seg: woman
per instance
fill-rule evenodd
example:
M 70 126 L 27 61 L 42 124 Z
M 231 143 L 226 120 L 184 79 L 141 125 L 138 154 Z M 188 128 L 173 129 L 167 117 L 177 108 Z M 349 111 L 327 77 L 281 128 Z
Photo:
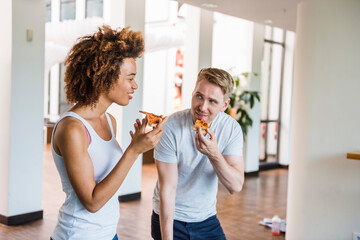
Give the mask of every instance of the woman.
M 60 175 L 63 189 L 66 194 L 66 199 L 59 212 L 58 222 L 52 235 L 52 240 L 69 239 L 105 240 L 117 239 L 116 230 L 119 217 L 119 207 L 117 192 L 132 165 L 140 154 L 154 147 L 159 140 L 163 132 L 161 123 L 150 132 L 145 133 L 146 119 L 141 122 L 137 119 L 134 125 L 135 131 L 130 133 L 132 141 L 124 153 L 115 139 L 116 123 L 115 118 L 106 112 L 107 108 L 113 103 L 123 106 L 128 105 L 133 93 L 138 87 L 135 81 L 136 68 L 135 59 L 139 57 L 144 50 L 144 41 L 140 32 L 134 32 L 126 28 L 119 30 L 114 30 L 106 25 L 93 35 L 83 37 L 74 45 L 65 62 L 67 67 L 65 75 L 66 95 L 68 102 L 75 105 L 59 119 L 54 128 L 52 139 L 52 151 L 55 163 Z

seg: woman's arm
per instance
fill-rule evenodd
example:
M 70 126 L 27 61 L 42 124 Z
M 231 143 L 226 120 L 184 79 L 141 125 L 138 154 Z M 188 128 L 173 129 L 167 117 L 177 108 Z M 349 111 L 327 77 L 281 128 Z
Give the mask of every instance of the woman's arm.
M 139 120 L 134 124 L 136 133 L 131 133 L 132 137 L 131 143 L 111 172 L 100 182 L 96 183 L 94 179 L 94 171 L 92 161 L 87 151 L 89 143 L 83 124 L 78 120 L 70 118 L 64 118 L 58 125 L 54 137 L 54 148 L 63 157 L 66 170 L 68 176 L 71 184 L 80 201 L 87 210 L 91 212 L 96 212 L 114 195 L 121 185 L 134 162 L 140 154 L 154 147 L 160 139 L 162 132 L 162 124 L 159 124 L 157 128 L 150 132 L 145 134 L 145 127 L 147 123 L 144 119 L 141 124 Z

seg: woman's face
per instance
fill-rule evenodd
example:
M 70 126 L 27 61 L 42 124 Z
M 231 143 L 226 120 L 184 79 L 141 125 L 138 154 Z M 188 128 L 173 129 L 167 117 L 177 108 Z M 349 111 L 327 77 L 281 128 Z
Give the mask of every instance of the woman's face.
M 133 95 L 135 91 L 138 87 L 137 83 L 135 81 L 136 70 L 136 66 L 135 59 L 131 58 L 125 58 L 120 68 L 120 73 L 118 78 L 110 90 L 108 96 L 112 101 L 120 105 L 124 106 L 129 104 L 129 101 L 133 98 L 132 94 Z

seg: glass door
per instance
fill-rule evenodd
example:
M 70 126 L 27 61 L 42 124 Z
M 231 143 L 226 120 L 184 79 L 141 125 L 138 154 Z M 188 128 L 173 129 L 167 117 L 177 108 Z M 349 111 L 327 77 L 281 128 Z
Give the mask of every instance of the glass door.
M 284 32 L 282 29 L 266 26 L 265 30 L 264 49 L 264 57 L 262 65 L 262 82 L 261 120 L 260 153 L 260 170 L 278 167 L 279 137 L 279 127 L 281 123 L 280 120 L 281 99 L 284 58 Z

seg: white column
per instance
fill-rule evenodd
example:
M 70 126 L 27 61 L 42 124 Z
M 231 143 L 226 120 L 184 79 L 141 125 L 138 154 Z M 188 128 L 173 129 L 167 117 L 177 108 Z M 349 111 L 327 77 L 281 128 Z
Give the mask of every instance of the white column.
M 299 3 L 297 17 L 297 30 L 294 73 L 294 85 L 291 148 L 291 158 L 289 171 L 286 239 L 296 240 L 317 239 L 341 240 L 350 239 L 352 232 L 359 231 L 360 221 L 359 215 L 360 211 L 360 190 L 358 186 L 360 179 L 360 162 L 346 159 L 346 153 L 352 151 L 359 150 L 360 136 L 360 93 L 360 60 L 360 0 L 313 0 Z
M 200 19 L 199 52 L 199 66 L 198 70 L 200 71 L 203 67 L 204 68 L 212 67 L 212 63 L 213 33 L 214 17 L 214 13 L 215 12 L 202 9 L 200 11 Z
M 245 172 L 257 172 L 259 169 L 259 162 L 260 140 L 260 108 L 261 106 L 259 102 L 256 102 L 253 108 L 248 112 L 253 121 L 252 127 L 249 127 L 246 139 L 246 144 L 244 144 L 245 149 L 244 150 Z M 256 78 L 253 74 L 251 77 L 250 87 L 249 85 L 251 91 L 261 91 L 261 63 L 263 59 L 264 35 L 265 32 L 264 25 L 254 23 L 253 28 L 253 42 L 252 63 L 251 72 L 259 74 Z
M 0 118 L 0 215 L 8 216 L 9 176 L 10 154 L 10 138 L 11 110 L 10 106 L 11 102 L 11 79 L 12 49 L 13 42 L 12 39 L 12 24 L 3 24 L 2 34 L 9 37 L 0 38 L 0 47 L 1 51 L 0 64 L 1 84 L 0 93 L 0 110 L 2 114 Z M 12 23 L 12 1 L 3 1 L 0 3 L 0 7 L 2 10 L 2 14 L 0 14 L 0 21 L 4 23 Z
M 170 115 L 174 110 L 174 90 L 175 78 L 176 54 L 177 48 L 167 49 L 167 57 L 166 55 L 167 63 L 164 65 L 166 69 L 165 72 L 165 88 L 164 97 L 165 101 L 164 106 L 164 114 L 166 115 Z
M 86 0 L 76 0 L 76 8 L 75 6 L 76 14 L 76 20 L 80 20 L 85 19 L 86 5 Z
M 8 37 L 0 39 L 1 56 L 0 65 L 1 75 L 0 110 L 2 114 L 0 121 L 0 214 L 2 220 L 6 219 L 8 224 L 13 224 L 18 221 L 11 217 L 30 213 L 25 221 L 42 217 L 41 203 L 42 189 L 43 130 L 44 61 L 45 15 L 44 2 L 40 0 L 29 1 L 23 0 L 16 0 L 12 1 L 2 1 L 0 5 L 2 12 L 0 16 L 0 21 L 6 23 L 3 27 L 3 34 Z M 32 30 L 34 38 L 30 41 L 27 40 L 27 30 Z
M 199 42 L 200 20 L 200 8 L 189 5 L 185 5 L 186 9 L 186 29 L 184 49 L 184 69 L 182 91 L 182 101 L 184 109 L 190 108 L 191 104 L 191 100 L 192 92 L 194 88 L 199 68 Z
M 175 55 L 173 61 L 169 61 L 168 56 L 168 50 L 162 50 L 160 51 L 150 52 L 145 54 L 144 59 L 144 68 L 143 91 L 143 101 L 142 105 L 144 110 L 157 114 L 165 114 L 165 108 L 167 100 L 165 97 L 168 89 L 167 86 L 170 83 L 172 87 L 169 93 L 173 93 L 174 90 L 174 73 L 169 79 L 167 73 L 167 62 L 172 62 L 172 69 L 175 65 Z M 173 98 L 173 94 L 169 97 L 171 102 Z M 157 86 L 156 88 L 153 86 Z
M 52 0 L 51 3 L 51 22 L 59 22 L 60 20 L 60 13 L 61 9 L 60 11 L 61 6 L 59 5 L 61 5 L 60 0 Z
M 104 0 L 103 3 L 103 16 L 105 24 L 106 24 L 114 28 L 124 27 L 125 25 L 125 0 Z M 108 109 L 108 112 L 114 116 L 117 122 L 117 127 L 116 138 L 122 148 L 125 150 L 126 146 L 122 146 L 122 125 L 123 111 L 122 107 L 116 104 L 112 104 Z
M 127 107 L 123 107 L 122 134 L 121 145 L 123 149 L 127 148 L 131 141 L 129 131 L 133 129 L 133 125 L 136 119 L 142 117 L 138 110 L 142 109 L 143 97 L 143 81 L 144 61 L 142 57 L 136 61 L 137 65 L 137 70 L 136 81 L 139 87 L 135 93 L 133 99 Z M 125 25 L 130 26 L 132 30 L 141 31 L 144 35 L 145 21 L 145 0 L 127 0 L 125 6 Z M 120 189 L 120 195 L 124 195 L 135 194 L 141 192 L 141 181 L 142 159 L 142 154 L 136 161 L 130 170 L 122 185 Z
M 125 4 L 126 0 L 104 0 L 103 3 L 103 15 L 104 21 L 112 27 L 124 27 L 125 25 Z

